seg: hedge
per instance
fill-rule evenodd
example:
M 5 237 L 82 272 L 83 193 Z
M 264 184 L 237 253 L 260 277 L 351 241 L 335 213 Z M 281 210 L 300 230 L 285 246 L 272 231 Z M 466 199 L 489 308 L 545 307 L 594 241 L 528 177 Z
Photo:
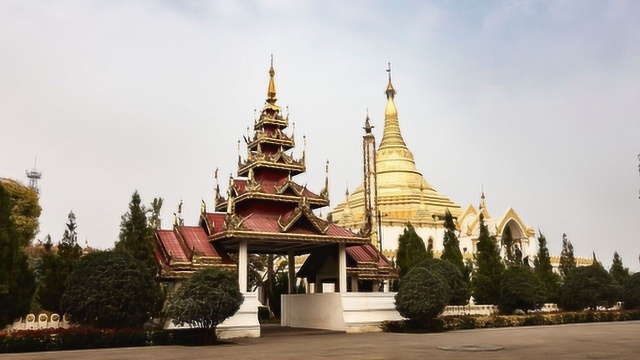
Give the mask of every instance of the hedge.
M 386 321 L 381 324 L 382 330 L 388 332 L 437 332 L 457 330 L 491 328 L 524 326 L 555 325 L 577 323 L 623 321 L 640 320 L 640 310 L 631 310 L 629 311 L 621 310 L 619 311 L 594 311 L 572 312 L 564 312 L 544 314 L 521 315 L 461 316 L 452 316 L 440 317 L 434 322 L 428 325 L 424 324 L 419 324 L 414 321 Z
M 59 328 L 53 329 L 15 331 L 0 332 L 0 353 L 30 352 L 45 351 L 101 348 L 146 346 L 155 345 L 195 345 L 195 339 L 200 339 L 197 329 L 165 330 L 116 329 L 98 329 L 83 327 L 73 327 L 66 329 Z

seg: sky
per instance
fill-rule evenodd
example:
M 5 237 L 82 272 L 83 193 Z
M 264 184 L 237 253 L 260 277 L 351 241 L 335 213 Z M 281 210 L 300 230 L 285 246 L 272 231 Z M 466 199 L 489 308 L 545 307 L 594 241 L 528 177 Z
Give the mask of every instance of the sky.
M 136 189 L 145 203 L 163 197 L 163 228 L 169 228 L 182 199 L 185 224 L 196 224 L 202 198 L 213 207 L 214 171 L 219 168 L 223 191 L 230 174 L 236 175 L 239 143 L 266 98 L 270 57 L 274 59 L 278 104 L 288 111 L 298 146 L 293 155 L 302 156 L 302 136 L 306 135 L 307 173 L 295 179 L 317 193 L 324 186 L 325 162 L 329 161 L 330 198 L 333 207 L 362 182 L 362 128 L 368 111 L 379 142 L 384 118 L 387 62 L 391 63 L 401 130 L 421 172 L 436 189 L 464 207 L 477 204 L 483 188 L 489 212 L 497 217 L 513 206 L 527 225 L 543 232 L 553 255 L 560 254 L 562 234 L 566 232 L 578 256 L 591 257 L 593 251 L 608 269 L 615 250 L 621 254 L 625 265 L 638 272 L 640 251 L 640 2 L 636 1 L 160 1 L 58 1 L 0 0 L 0 176 L 27 182 L 24 171 L 35 167 L 42 172 L 39 240 L 50 234 L 54 242 L 61 240 L 70 210 L 77 216 L 79 241 L 95 248 L 111 248 L 118 237 L 120 222 Z

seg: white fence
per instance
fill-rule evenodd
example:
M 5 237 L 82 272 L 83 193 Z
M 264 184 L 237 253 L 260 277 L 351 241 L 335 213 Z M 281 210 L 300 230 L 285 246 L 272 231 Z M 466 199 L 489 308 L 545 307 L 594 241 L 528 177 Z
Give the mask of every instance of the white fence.
M 15 331 L 24 330 L 34 330 L 54 328 L 70 328 L 70 323 L 68 317 L 66 314 L 62 317 L 56 313 L 49 315 L 45 313 L 38 314 L 40 315 L 29 314 L 25 317 L 19 319 L 12 324 L 7 326 L 4 330 L 11 330 Z

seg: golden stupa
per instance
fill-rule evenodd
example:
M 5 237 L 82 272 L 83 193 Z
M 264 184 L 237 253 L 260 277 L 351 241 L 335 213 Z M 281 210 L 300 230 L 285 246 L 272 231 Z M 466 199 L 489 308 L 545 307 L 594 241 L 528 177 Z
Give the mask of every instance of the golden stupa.
M 375 243 L 379 227 L 404 227 L 408 221 L 416 227 L 436 227 L 442 224 L 441 220 L 447 209 L 456 217 L 461 214 L 461 207 L 442 194 L 438 193 L 416 168 L 413 154 L 408 148 L 401 134 L 396 106 L 394 100 L 396 92 L 391 81 L 391 73 L 389 67 L 389 82 L 385 93 L 387 98 L 383 136 L 374 158 L 375 167 L 368 167 L 367 162 L 367 146 L 375 146 L 368 117 L 365 126 L 364 148 L 365 156 L 365 181 L 351 194 L 347 193 L 346 200 L 338 205 L 330 214 L 331 221 L 356 231 L 363 229 L 371 234 Z M 367 189 L 367 183 L 374 184 L 374 189 Z M 367 176 L 373 176 L 373 180 L 367 181 Z

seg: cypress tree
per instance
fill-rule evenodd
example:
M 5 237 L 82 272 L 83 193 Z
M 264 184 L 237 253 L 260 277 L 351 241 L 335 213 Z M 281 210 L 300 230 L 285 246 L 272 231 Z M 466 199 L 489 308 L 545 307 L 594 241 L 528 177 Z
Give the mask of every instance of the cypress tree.
M 445 213 L 444 226 L 446 230 L 445 230 L 443 242 L 443 251 L 440 259 L 444 260 L 449 262 L 458 268 L 463 275 L 463 277 L 466 271 L 463 256 L 460 250 L 460 246 L 458 238 L 455 232 L 456 230 L 453 217 L 448 208 Z
M 399 244 L 397 254 L 397 264 L 399 268 L 399 274 L 401 278 L 410 271 L 410 269 L 427 258 L 427 251 L 425 247 L 424 242 L 420 236 L 416 232 L 414 227 L 409 222 L 407 225 L 402 235 L 399 236 Z
M 558 298 L 558 293 L 560 285 L 560 280 L 558 275 L 553 272 L 553 268 L 551 262 L 546 239 L 544 235 L 539 230 L 538 243 L 537 264 L 534 270 L 534 272 L 543 284 L 545 292 L 545 302 L 557 302 Z
M 576 267 L 576 261 L 574 255 L 574 251 L 573 246 L 567 238 L 567 234 L 563 234 L 562 239 L 562 248 L 560 260 L 559 265 L 559 272 L 564 280 Z
M 475 255 L 476 263 L 476 270 L 471 282 L 472 286 L 472 292 L 476 302 L 480 304 L 498 304 L 500 295 L 500 286 L 501 278 L 505 268 L 500 255 L 500 250 L 495 236 L 491 236 L 487 227 L 484 221 L 484 217 L 481 212 L 480 217 L 480 232 L 477 244 L 477 251 Z
M 618 284 L 623 285 L 625 280 L 630 276 L 629 269 L 624 267 L 622 260 L 617 251 L 614 254 L 613 261 L 609 273 Z
M 141 199 L 137 189 L 133 194 L 129 206 L 129 211 L 121 217 L 121 221 L 119 239 L 115 245 L 115 251 L 126 253 L 143 262 L 152 272 L 156 272 L 156 267 L 153 243 L 152 234 L 148 225 L 147 215 L 148 211 L 145 206 L 141 204 Z

